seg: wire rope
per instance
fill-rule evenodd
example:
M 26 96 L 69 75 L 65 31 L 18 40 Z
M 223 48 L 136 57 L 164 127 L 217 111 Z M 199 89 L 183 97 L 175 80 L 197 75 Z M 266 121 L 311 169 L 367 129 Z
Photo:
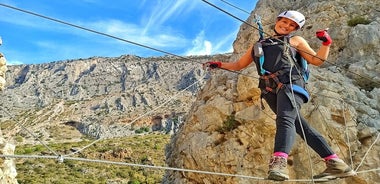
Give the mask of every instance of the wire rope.
M 351 146 L 351 142 L 349 137 L 348 130 L 346 115 L 345 111 L 346 109 L 346 104 L 343 100 L 342 102 L 343 106 L 343 110 L 342 111 L 345 127 L 345 133 L 347 141 L 348 151 L 349 149 L 349 155 L 351 168 L 353 168 L 353 162 L 352 155 Z M 347 109 L 348 111 L 348 106 Z
M 25 159 L 56 159 L 58 163 L 64 163 L 64 160 L 70 160 L 74 161 L 85 162 L 105 164 L 118 165 L 122 166 L 137 167 L 153 169 L 165 170 L 185 172 L 197 173 L 201 174 L 216 175 L 228 177 L 233 177 L 250 179 L 255 180 L 269 180 L 269 179 L 262 177 L 244 175 L 219 172 L 206 171 L 200 170 L 180 168 L 161 166 L 148 165 L 114 161 L 102 160 L 84 158 L 72 157 L 65 157 L 61 155 L 57 156 L 51 156 L 29 155 L 2 155 L 1 153 L 0 157 L 2 158 Z M 291 179 L 289 180 L 285 180 L 281 182 L 309 182 L 313 180 L 307 179 Z M 375 168 L 377 169 L 372 169 L 358 172 L 358 174 L 363 173 L 371 172 L 375 172 L 380 170 L 380 168 Z M 325 180 L 319 180 L 315 179 L 315 181 L 327 181 Z
M 0 3 L 0 7 L 1 6 L 15 10 L 28 14 L 32 15 L 45 19 L 55 22 L 59 23 L 73 27 L 90 32 L 108 37 L 121 41 L 125 42 L 142 47 L 159 52 L 173 56 L 183 59 L 187 60 L 191 60 L 190 59 L 185 57 L 174 54 L 163 50 L 152 47 L 139 43 L 125 39 L 115 36 L 88 28 L 71 23 L 61 20 L 47 16 L 33 12 L 19 8 L 2 3 Z M 198 61 L 193 61 L 196 62 Z
M 369 152 L 373 147 L 379 139 L 380 135 L 380 133 L 378 133 L 377 137 L 373 143 L 371 145 L 363 157 L 360 163 L 355 170 L 355 171 L 359 171 L 358 170 L 361 166 L 363 163 Z
M 46 144 L 38 137 L 35 135 L 22 124 L 20 123 L 15 123 L 19 125 L 16 125 L 20 127 L 28 133 L 35 139 L 39 142 L 46 148 L 50 151 L 55 155 L 60 155 L 52 149 Z M 8 114 L 8 116 L 13 117 L 10 113 L 9 115 L 9 112 L 5 111 L 2 107 L 0 107 L 4 112 Z
M 285 46 L 285 53 L 288 59 L 291 64 L 289 75 L 290 86 L 292 95 L 292 99 L 291 99 L 294 107 L 296 111 L 298 120 L 301 128 L 303 137 L 306 143 L 306 145 L 308 145 L 308 141 L 305 132 L 302 122 L 301 118 L 301 114 L 300 114 L 295 96 L 293 89 L 292 78 L 292 70 L 295 65 L 295 64 L 289 52 L 290 47 L 289 46 Z M 310 147 L 308 146 L 306 146 L 306 148 L 308 156 L 310 169 L 311 173 L 311 177 L 312 183 L 315 183 L 313 176 L 314 176 L 313 164 L 312 163 Z M 298 69 L 297 70 L 299 73 Z
M 229 2 L 225 0 L 219 0 L 230 6 L 247 14 L 249 14 L 251 13 L 247 11 Z
M 170 102 L 174 99 L 178 97 L 181 93 L 198 84 L 202 82 L 206 74 L 205 72 L 205 75 L 201 76 L 199 80 L 196 81 L 180 91 L 176 94 L 172 96 L 167 100 L 155 108 L 145 113 L 131 121 L 130 124 L 131 124 L 144 117 L 154 112 L 165 105 Z M 74 152 L 67 155 L 66 156 L 74 155 L 74 154 L 78 153 L 83 150 L 89 147 L 99 141 L 104 139 L 105 138 L 100 138 L 96 140 L 82 148 Z

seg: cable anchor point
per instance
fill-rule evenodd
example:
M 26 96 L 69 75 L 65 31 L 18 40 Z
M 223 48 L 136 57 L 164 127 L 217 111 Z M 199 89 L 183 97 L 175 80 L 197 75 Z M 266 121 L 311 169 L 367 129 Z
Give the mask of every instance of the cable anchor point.
M 57 158 L 58 163 L 63 163 L 64 162 L 64 158 L 63 155 L 59 155 Z

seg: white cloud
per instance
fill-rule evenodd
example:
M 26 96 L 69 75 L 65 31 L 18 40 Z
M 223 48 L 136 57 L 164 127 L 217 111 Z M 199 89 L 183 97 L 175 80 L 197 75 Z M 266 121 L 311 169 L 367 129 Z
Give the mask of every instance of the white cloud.
M 192 11 L 192 10 L 198 2 L 193 0 L 180 0 L 174 1 L 170 0 L 166 0 L 160 1 L 162 0 L 159 1 L 152 1 L 152 3 L 154 2 L 158 2 L 156 3 L 158 4 L 151 6 L 155 8 L 152 10 L 144 29 L 142 33 L 143 35 L 147 33 L 152 29 L 159 28 L 165 22 L 169 19 L 178 18 L 186 12 Z
M 121 21 L 114 19 L 112 20 L 100 20 L 93 22 L 88 22 L 76 20 L 68 21 L 69 23 L 89 29 L 104 33 L 130 41 L 154 47 L 174 47 L 180 45 L 186 45 L 187 41 L 183 36 L 164 29 L 161 26 L 160 30 L 154 31 L 144 34 L 146 27 Z M 36 29 L 52 32 L 67 34 L 67 33 L 83 37 L 92 39 L 100 36 L 81 30 L 58 23 L 25 14 L 21 14 L 14 11 L 4 11 L 0 8 L 0 13 L 5 16 L 0 16 L 0 21 Z M 163 3 L 164 9 L 159 12 L 161 18 L 154 16 L 155 11 L 152 13 L 151 22 L 159 22 L 166 21 L 175 12 L 176 8 L 181 6 L 187 0 L 181 0 L 174 3 L 176 5 L 171 8 L 171 4 Z M 156 7 L 155 10 L 156 12 L 160 9 Z M 39 24 L 34 23 L 38 20 Z M 93 0 L 89 0 L 88 2 L 93 2 Z M 8 17 L 12 17 L 12 19 L 6 18 Z M 106 40 L 109 44 L 110 41 Z
M 204 31 L 201 31 L 193 41 L 192 44 L 193 47 L 187 51 L 186 51 L 185 55 L 187 56 L 194 55 L 211 55 L 211 52 L 213 47 L 211 42 L 207 40 L 205 40 L 205 36 Z
M 7 65 L 20 65 L 25 64 L 21 61 L 13 60 L 8 60 L 7 63 Z
M 219 37 L 223 39 L 218 38 L 218 42 L 210 42 L 212 41 L 206 39 L 205 36 L 205 32 L 203 31 L 202 30 L 192 42 L 192 48 L 186 51 L 185 54 L 186 56 L 195 55 L 209 55 L 221 53 L 229 53 L 233 51 L 233 49 L 232 44 L 235 38 L 236 37 L 237 31 L 232 33 L 227 33 L 226 35 Z
M 138 26 L 134 24 L 130 24 L 117 20 L 109 20 L 105 21 L 100 21 L 92 23 L 86 23 L 92 26 L 89 27 L 95 27 L 96 30 L 100 30 L 107 34 L 121 38 L 129 41 L 134 42 L 139 44 L 148 45 L 152 47 L 174 47 L 180 45 L 184 45 L 188 42 L 183 36 L 170 32 L 161 31 L 160 33 L 156 34 L 152 33 L 146 35 L 142 34 L 144 28 Z
M 236 37 L 238 31 L 231 33 L 227 33 L 227 35 L 221 37 L 221 39 L 215 45 L 214 43 L 213 54 L 218 53 L 225 53 L 232 52 L 233 50 L 232 44 Z

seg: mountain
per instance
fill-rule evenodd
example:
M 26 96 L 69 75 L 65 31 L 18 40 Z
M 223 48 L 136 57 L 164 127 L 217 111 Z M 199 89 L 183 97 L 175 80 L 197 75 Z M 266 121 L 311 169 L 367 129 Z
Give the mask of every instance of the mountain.
M 197 57 L 191 58 L 187 61 L 173 57 L 143 58 L 135 56 L 126 55 L 116 58 L 106 58 L 96 57 L 92 58 L 35 65 L 22 65 L 10 66 L 7 75 L 7 89 L 3 92 L 1 101 L 2 113 L 1 120 L 6 124 L 22 123 L 33 131 L 37 131 L 42 140 L 49 138 L 50 141 L 75 141 L 84 135 L 96 138 L 122 137 L 133 134 L 135 130 L 145 126 L 162 131 L 173 131 L 173 127 L 163 127 L 164 123 L 174 119 L 177 121 L 183 117 L 184 113 L 188 111 L 196 93 L 204 83 L 205 72 L 200 64 L 195 62 L 206 62 L 208 57 Z M 66 137 L 52 136 L 50 130 L 57 127 L 64 129 L 75 127 L 81 134 L 75 134 Z M 23 141 L 27 143 L 32 140 L 27 139 Z
M 124 55 L 119 57 L 111 58 L 96 57 L 85 59 L 72 60 L 33 65 L 9 65 L 5 77 L 7 81 L 5 88 L 0 97 L 0 117 L 2 133 L 1 142 L 2 153 L 13 154 L 14 146 L 30 144 L 37 145 L 43 143 L 73 143 L 93 139 L 107 139 L 130 136 L 147 132 L 155 132 L 172 135 L 183 121 L 193 102 L 197 93 L 201 88 L 209 76 L 201 64 L 209 60 L 212 56 L 205 56 L 182 58 L 171 56 L 145 58 L 129 55 Z M 14 168 L 11 163 L 10 168 Z

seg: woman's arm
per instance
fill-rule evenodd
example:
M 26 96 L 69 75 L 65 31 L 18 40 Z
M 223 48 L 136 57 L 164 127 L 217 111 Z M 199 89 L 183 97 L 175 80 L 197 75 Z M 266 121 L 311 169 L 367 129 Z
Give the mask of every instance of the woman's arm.
M 253 59 L 252 54 L 251 54 L 253 46 L 251 46 L 241 58 L 237 61 L 229 63 L 224 63 L 226 62 L 221 63 L 221 68 L 229 70 L 240 70 L 246 67 L 251 63 L 252 63 Z
M 324 61 L 328 58 L 330 47 L 330 45 L 322 45 L 316 53 L 310 46 L 305 39 L 299 36 L 295 36 L 291 38 L 290 43 L 290 44 L 296 48 L 304 59 L 307 60 L 308 63 L 318 66 L 322 65 Z

